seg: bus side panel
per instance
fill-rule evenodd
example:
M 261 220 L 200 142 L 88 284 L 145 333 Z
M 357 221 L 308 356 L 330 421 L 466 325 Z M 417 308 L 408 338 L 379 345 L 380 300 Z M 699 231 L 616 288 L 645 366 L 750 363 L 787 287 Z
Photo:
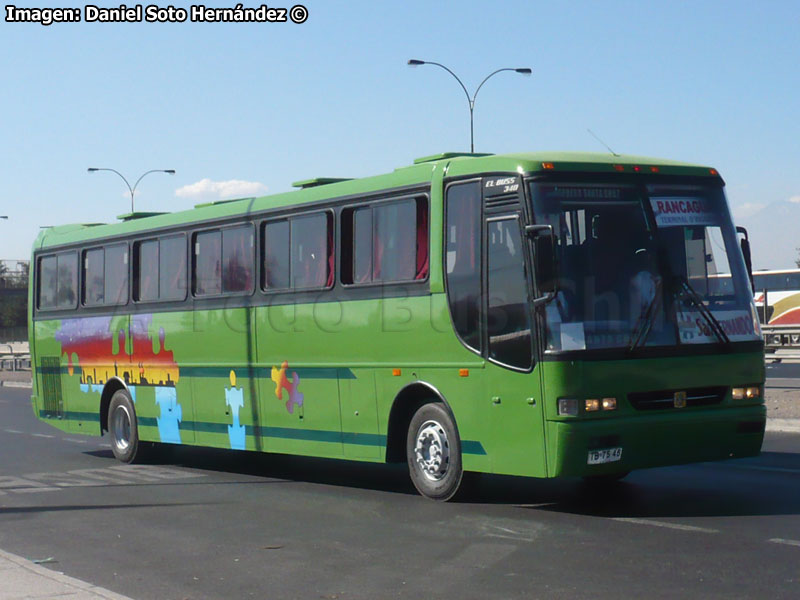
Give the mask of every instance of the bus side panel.
M 62 421 L 66 424 L 60 428 L 77 433 L 100 435 L 100 402 L 104 385 L 113 377 L 128 383 L 132 381 L 131 345 L 128 316 L 103 316 L 81 317 L 35 322 L 37 358 L 40 377 L 37 383 L 41 385 L 41 405 L 39 413 L 42 418 Z
M 343 455 L 338 382 L 340 369 L 350 374 L 349 354 L 341 352 L 339 342 L 349 334 L 341 331 L 350 315 L 342 315 L 342 305 L 335 302 L 321 302 L 306 304 L 287 304 L 256 307 L 255 312 L 261 425 L 265 449 L 272 452 L 330 457 L 339 457 Z
M 162 313 L 141 313 L 131 316 L 133 378 L 128 386 L 134 400 L 140 438 L 147 441 L 167 443 L 194 443 L 192 388 L 185 369 L 191 356 L 185 356 L 187 347 L 192 348 L 192 312 L 166 312 Z
M 71 423 L 66 417 L 66 404 L 62 390 L 61 355 L 61 346 L 55 339 L 55 333 L 60 327 L 60 321 L 55 320 L 47 321 L 33 321 L 30 329 L 31 347 L 32 375 L 35 380 L 34 385 L 37 391 L 34 409 L 36 416 L 51 425 L 64 431 L 71 431 Z

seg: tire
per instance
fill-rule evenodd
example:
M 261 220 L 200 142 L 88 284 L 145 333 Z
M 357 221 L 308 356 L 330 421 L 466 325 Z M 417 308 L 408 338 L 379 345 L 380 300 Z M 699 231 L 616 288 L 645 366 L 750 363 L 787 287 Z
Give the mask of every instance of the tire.
M 407 458 L 411 480 L 421 495 L 432 500 L 443 501 L 450 500 L 458 492 L 463 476 L 460 441 L 453 418 L 442 403 L 429 403 L 421 406 L 412 417 L 407 434 Z
M 127 390 L 118 390 L 113 395 L 109 406 L 108 419 L 108 429 L 111 439 L 111 446 L 114 456 L 120 461 L 126 463 L 132 463 L 142 460 L 143 449 L 139 440 L 135 409 Z

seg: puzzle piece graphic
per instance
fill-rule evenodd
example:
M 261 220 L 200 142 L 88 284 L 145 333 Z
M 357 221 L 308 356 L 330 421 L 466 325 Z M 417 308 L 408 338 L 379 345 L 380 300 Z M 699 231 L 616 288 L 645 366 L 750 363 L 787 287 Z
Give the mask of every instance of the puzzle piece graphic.
M 274 366 L 272 367 L 271 378 L 276 385 L 275 395 L 278 399 L 282 399 L 282 390 L 286 389 L 288 393 L 290 390 L 290 385 L 286 377 L 286 371 L 288 367 L 288 362 L 284 361 L 282 364 L 280 369 Z
M 289 413 L 293 414 L 295 406 L 302 407 L 304 400 L 304 394 L 298 390 L 300 379 L 296 372 L 292 372 L 292 383 L 289 383 L 286 375 L 288 367 L 288 362 L 284 361 L 279 369 L 274 366 L 272 367 L 271 378 L 276 385 L 275 395 L 279 399 L 283 399 L 283 389 L 287 392 L 289 397 L 286 403 L 286 408 Z
M 179 444 L 181 443 L 179 423 L 182 421 L 182 407 L 177 402 L 176 388 L 172 387 L 155 387 L 155 399 L 156 403 L 160 408 L 160 415 L 157 419 L 157 423 L 161 442 Z
M 304 394 L 299 391 L 298 387 L 300 382 L 299 377 L 296 372 L 292 373 L 293 382 L 289 390 L 289 399 L 286 403 L 287 411 L 292 415 L 295 405 L 302 408 L 304 399 Z

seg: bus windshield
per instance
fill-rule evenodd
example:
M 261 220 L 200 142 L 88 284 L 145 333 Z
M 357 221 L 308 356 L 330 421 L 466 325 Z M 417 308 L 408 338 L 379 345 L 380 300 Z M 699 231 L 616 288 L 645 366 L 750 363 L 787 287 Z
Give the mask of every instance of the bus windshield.
M 562 183 L 537 181 L 530 184 L 536 223 L 552 225 L 555 236 L 558 276 L 556 297 L 546 306 L 547 350 L 552 351 L 669 346 L 684 344 L 720 344 L 761 339 L 746 270 L 722 189 L 717 185 Z M 721 285 L 720 274 L 729 274 L 729 285 Z

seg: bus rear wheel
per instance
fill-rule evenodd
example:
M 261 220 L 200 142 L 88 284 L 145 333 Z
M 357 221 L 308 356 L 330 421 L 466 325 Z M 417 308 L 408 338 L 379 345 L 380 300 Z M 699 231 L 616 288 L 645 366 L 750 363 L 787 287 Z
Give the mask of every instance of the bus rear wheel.
M 133 402 L 126 390 L 118 390 L 113 395 L 109 406 L 107 427 L 111 438 L 111 447 L 114 455 L 120 462 L 133 463 L 142 455 L 138 434 L 137 422 Z
M 411 419 L 407 437 L 407 458 L 411 480 L 421 495 L 434 500 L 443 501 L 451 500 L 458 491 L 463 477 L 460 443 L 454 421 L 444 406 L 438 403 L 429 403 L 421 406 Z

